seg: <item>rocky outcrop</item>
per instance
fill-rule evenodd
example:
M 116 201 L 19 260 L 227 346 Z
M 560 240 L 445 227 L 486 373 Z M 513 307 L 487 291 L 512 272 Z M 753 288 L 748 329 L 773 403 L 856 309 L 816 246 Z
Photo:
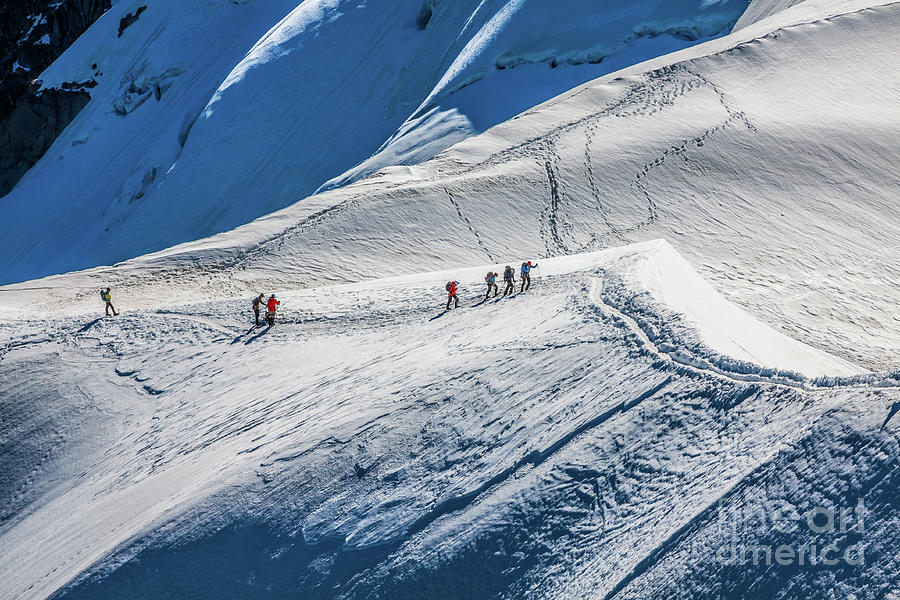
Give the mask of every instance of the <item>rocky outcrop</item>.
M 119 24 L 117 37 L 121 37 L 125 29 L 127 28 L 136 22 L 140 16 L 142 12 L 146 11 L 147 6 L 141 6 L 133 13 L 128 13 L 125 17 L 121 18 Z
M 53 142 L 90 99 L 89 94 L 82 89 L 46 89 L 38 92 L 36 84 L 20 98 L 12 111 L 0 124 L 0 193 L 4 194 L 9 191 L 43 154 Z
M 40 86 L 34 83 L 35 78 L 72 44 L 97 18 L 110 8 L 110 0 L 20 0 L 0 4 L 0 195 L 5 195 L 51 145 L 57 136 L 90 99 L 85 89 L 93 85 L 91 81 L 70 84 L 61 89 L 40 91 Z

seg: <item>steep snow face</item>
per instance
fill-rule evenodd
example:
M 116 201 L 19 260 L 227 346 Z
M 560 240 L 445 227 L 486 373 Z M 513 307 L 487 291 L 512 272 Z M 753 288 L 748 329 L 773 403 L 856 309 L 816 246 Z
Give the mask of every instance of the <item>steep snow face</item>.
M 7 255 L 0 263 L 0 280 L 7 281 L 28 277 L 30 273 L 63 271 L 76 264 L 110 263 L 127 255 L 129 243 L 119 229 L 130 231 L 136 240 L 148 230 L 130 216 L 135 205 L 148 200 L 147 192 L 165 173 L 178 156 L 190 126 L 220 83 L 253 43 L 297 4 L 294 0 L 255 1 L 252 8 L 226 0 L 214 0 L 197 5 L 176 0 L 120 0 L 39 77 L 45 88 L 64 87 L 65 82 L 97 82 L 90 90 L 92 99 L 40 160 L 3 200 L 9 216 L 0 227 L 0 244 Z
M 482 275 L 497 264 L 280 294 L 282 309 L 274 329 L 248 329 L 248 299 L 229 299 L 126 313 L 116 320 L 83 315 L 5 324 L 0 399 L 27 384 L 17 373 L 28 360 L 31 381 L 63 385 L 89 374 L 94 384 L 58 401 L 84 420 L 87 400 L 111 403 L 113 442 L 97 433 L 94 445 L 71 446 L 47 429 L 20 427 L 3 420 L 4 436 L 19 448 L 8 486 L 31 500 L 0 528 L 0 594 L 6 598 L 84 598 L 221 597 L 388 598 L 686 596 L 715 599 L 730 568 L 715 560 L 716 549 L 734 541 L 715 522 L 748 510 L 843 508 L 866 504 L 865 527 L 851 520 L 851 534 L 825 533 L 817 543 L 866 544 L 867 562 L 843 583 L 861 595 L 898 583 L 892 526 L 900 458 L 893 421 L 881 432 L 887 405 L 900 400 L 900 374 L 874 374 L 780 336 L 716 296 L 668 244 L 652 243 L 539 262 L 530 291 L 484 301 Z M 835 585 L 815 571 L 747 565 L 729 588 L 731 597 L 758 597 L 759 579 L 773 592 L 800 586 L 813 598 Z M 803 365 L 778 365 L 844 377 L 816 379 L 732 361 L 718 349 L 740 346 L 752 353 L 780 345 L 802 352 Z M 807 527 L 788 534 L 760 526 L 751 530 L 755 543 L 799 546 L 815 537 Z M 462 309 L 445 312 L 441 284 L 449 279 L 461 282 Z M 55 482 L 48 491 L 32 492 L 33 479 Z M 684 304 L 684 295 L 703 299 L 701 310 Z M 678 279 L 678 287 L 659 279 L 661 273 Z M 38 360 L 57 351 L 65 361 Z
M 805 0 L 752 0 L 750 4 L 740 18 L 734 25 L 734 29 L 738 29 L 754 23 L 788 8 L 795 5 Z
M 122 0 L 41 77 L 45 86 L 96 79 L 90 104 L 6 200 L 7 217 L 0 226 L 0 281 L 7 282 L 112 262 L 231 228 L 298 201 L 322 186 L 340 186 L 386 165 L 419 163 L 452 144 L 581 83 L 614 70 L 727 32 L 746 6 L 746 0 L 644 0 L 628 3 L 569 0 L 551 3 L 536 0 L 394 1 L 388 5 L 354 0 L 283 0 L 239 3 L 223 0 L 195 4 L 169 0 Z
M 435 111 L 447 120 L 465 118 L 475 131 L 482 131 L 585 81 L 656 56 L 660 56 L 721 34 L 732 18 L 744 10 L 746 3 L 733 1 L 695 2 L 657 2 L 607 3 L 601 6 L 591 0 L 570 0 L 558 3 L 518 1 L 494 2 L 503 9 L 492 13 L 489 2 L 482 3 L 477 12 L 492 16 L 467 42 L 413 114 L 373 157 L 324 185 L 320 190 L 342 185 L 389 165 L 413 164 L 433 155 L 435 143 L 445 148 L 457 140 L 447 134 L 445 125 L 435 126 L 430 119 L 421 122 L 422 115 Z M 466 27 L 478 22 L 470 19 Z

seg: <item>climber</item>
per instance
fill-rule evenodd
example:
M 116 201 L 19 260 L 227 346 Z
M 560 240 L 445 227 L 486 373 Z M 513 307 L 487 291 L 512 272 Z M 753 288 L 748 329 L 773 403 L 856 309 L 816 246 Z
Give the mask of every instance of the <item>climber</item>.
M 489 298 L 492 288 L 494 293 L 495 298 L 498 294 L 498 286 L 496 282 L 496 278 L 498 277 L 498 273 L 494 272 L 488 272 L 485 277 L 485 281 L 487 284 L 487 289 L 485 299 Z
M 459 308 L 459 301 L 457 293 L 459 283 L 456 281 L 450 281 L 446 284 L 445 288 L 448 293 L 448 298 L 447 303 L 446 310 L 451 310 L 451 302 L 455 299 L 455 308 Z
M 281 303 L 276 299 L 273 293 L 267 301 L 267 311 L 266 320 L 269 326 L 270 327 L 274 325 L 274 321 L 277 307 Z
M 514 286 L 515 282 L 514 275 L 514 271 L 511 266 L 507 265 L 504 270 L 504 274 L 503 277 L 506 284 L 503 296 L 514 293 Z
M 105 290 L 101 289 L 101 299 L 105 302 L 106 312 L 106 316 L 110 316 L 110 309 L 112 309 L 113 316 L 117 316 L 118 314 L 113 306 L 111 302 L 111 288 L 107 287 Z
M 260 327 L 261 325 L 259 318 L 261 306 L 264 301 L 264 294 L 260 293 L 258 297 L 254 298 L 252 302 L 252 306 L 255 317 L 255 323 L 256 327 Z
M 522 280 L 520 292 L 530 288 L 531 279 L 530 274 L 530 270 L 539 266 L 535 263 L 533 266 L 531 261 L 527 261 L 522 263 L 520 275 Z

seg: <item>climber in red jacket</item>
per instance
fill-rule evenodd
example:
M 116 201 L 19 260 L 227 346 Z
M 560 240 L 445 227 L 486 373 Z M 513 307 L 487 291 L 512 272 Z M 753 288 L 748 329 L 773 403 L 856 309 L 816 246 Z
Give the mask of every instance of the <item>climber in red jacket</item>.
M 274 321 L 277 307 L 281 303 L 276 299 L 273 293 L 268 300 L 266 304 L 267 310 L 266 321 L 270 327 L 274 325 Z
M 459 284 L 457 281 L 450 281 L 446 284 L 445 288 L 448 293 L 448 297 L 446 309 L 449 310 L 451 309 L 451 302 L 455 299 L 455 308 L 459 308 L 459 301 L 457 293 L 457 289 Z

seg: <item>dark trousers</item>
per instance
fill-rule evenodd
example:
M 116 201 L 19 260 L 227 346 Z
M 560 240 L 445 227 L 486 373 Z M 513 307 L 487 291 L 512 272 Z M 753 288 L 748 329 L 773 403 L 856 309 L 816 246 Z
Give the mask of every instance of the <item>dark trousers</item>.
M 504 295 L 505 296 L 509 294 L 514 293 L 514 280 L 510 279 L 506 281 L 506 285 L 503 296 Z
M 254 307 L 253 309 L 255 317 L 255 322 L 256 326 L 260 326 L 259 316 L 260 314 L 260 310 L 258 307 Z
M 118 314 L 117 313 L 115 309 L 111 303 L 111 301 L 107 301 L 106 304 L 106 315 L 109 316 L 110 314 L 110 309 L 112 309 L 112 312 L 114 316 Z
M 525 290 L 530 288 L 530 275 L 523 275 L 522 278 L 521 290 L 519 291 L 525 291 Z
M 459 306 L 459 302 L 457 294 L 452 294 L 448 296 L 447 306 L 446 307 L 448 311 L 451 307 L 451 301 L 455 300 L 455 307 L 458 308 Z
M 495 298 L 498 294 L 498 287 L 496 283 L 488 283 L 485 298 L 489 297 L 492 289 L 493 289 Z

